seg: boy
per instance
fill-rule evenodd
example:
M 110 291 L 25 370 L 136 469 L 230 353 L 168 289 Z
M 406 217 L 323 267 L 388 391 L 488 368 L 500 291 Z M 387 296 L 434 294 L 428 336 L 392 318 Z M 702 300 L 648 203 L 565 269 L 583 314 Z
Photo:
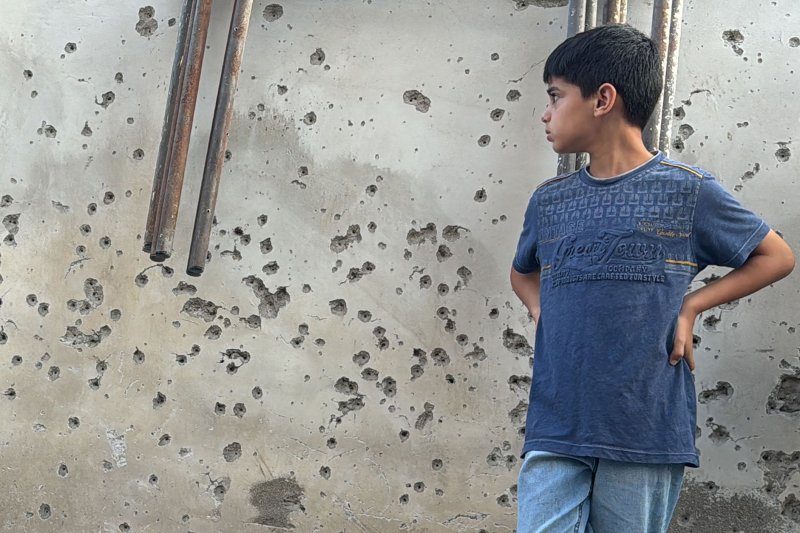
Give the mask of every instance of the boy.
M 708 172 L 647 152 L 641 134 L 662 90 L 659 54 L 651 39 L 628 25 L 598 27 L 567 39 L 552 52 L 543 68 L 549 101 L 542 117 L 547 138 L 557 153 L 588 152 L 590 166 L 540 184 L 530 199 L 511 272 L 511 287 L 528 309 L 536 325 L 534 367 L 518 490 L 518 533 L 547 532 L 643 533 L 667 531 L 680 491 L 684 467 L 699 467 L 695 443 L 696 395 L 694 387 L 693 326 L 699 313 L 752 293 L 789 274 L 795 265 L 791 249 L 759 217 L 742 207 Z M 733 267 L 727 275 L 687 295 L 690 282 L 707 264 Z

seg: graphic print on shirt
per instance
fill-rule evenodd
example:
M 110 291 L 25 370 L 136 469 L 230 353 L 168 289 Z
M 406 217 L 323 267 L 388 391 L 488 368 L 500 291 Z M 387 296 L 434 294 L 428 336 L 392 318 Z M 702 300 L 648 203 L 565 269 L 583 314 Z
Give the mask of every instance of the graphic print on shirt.
M 542 266 L 542 281 L 548 280 L 553 288 L 573 283 L 611 280 L 650 283 L 664 283 L 669 273 L 694 275 L 697 266 L 693 261 L 689 242 L 692 210 L 697 190 L 695 181 L 680 182 L 662 178 L 649 179 L 643 176 L 638 180 L 600 188 L 582 188 L 579 179 L 565 180 L 542 192 L 539 215 L 539 255 Z

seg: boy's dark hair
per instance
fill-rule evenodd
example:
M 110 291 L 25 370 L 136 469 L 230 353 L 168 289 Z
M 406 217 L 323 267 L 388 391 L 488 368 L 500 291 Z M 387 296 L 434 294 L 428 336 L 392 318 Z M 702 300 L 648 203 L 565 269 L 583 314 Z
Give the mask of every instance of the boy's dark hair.
M 562 42 L 549 56 L 544 66 L 543 77 L 545 83 L 550 83 L 553 77 L 559 77 L 579 87 L 584 98 L 593 95 L 603 83 L 611 83 L 622 97 L 626 120 L 643 129 L 653 111 L 661 93 L 663 84 L 660 57 L 654 41 L 638 30 L 626 24 L 615 24 L 594 28 L 575 35 Z

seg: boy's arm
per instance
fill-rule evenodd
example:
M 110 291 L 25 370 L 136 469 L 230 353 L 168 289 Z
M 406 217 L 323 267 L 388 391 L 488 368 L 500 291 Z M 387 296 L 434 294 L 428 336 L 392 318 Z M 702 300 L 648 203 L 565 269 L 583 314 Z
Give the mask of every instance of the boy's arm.
M 669 363 L 676 366 L 682 357 L 686 358 L 691 370 L 695 368 L 693 353 L 693 326 L 698 315 L 707 310 L 717 306 L 749 295 L 772 283 L 781 279 L 789 274 L 795 266 L 795 260 L 792 251 L 782 238 L 772 229 L 750 255 L 744 264 L 705 286 L 686 295 L 677 321 L 673 348 Z
M 534 321 L 537 323 L 540 315 L 540 271 L 537 270 L 529 274 L 522 274 L 512 267 L 510 277 L 512 289 L 529 311 Z

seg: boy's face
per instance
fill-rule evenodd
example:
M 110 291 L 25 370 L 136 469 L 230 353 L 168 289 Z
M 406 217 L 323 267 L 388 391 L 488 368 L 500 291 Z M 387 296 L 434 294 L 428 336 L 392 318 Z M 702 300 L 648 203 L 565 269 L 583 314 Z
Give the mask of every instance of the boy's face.
M 553 77 L 547 87 L 547 92 L 549 100 L 541 119 L 545 126 L 545 132 L 548 140 L 556 153 L 569 153 L 586 151 L 592 137 L 595 99 L 591 97 L 584 99 L 578 86 L 569 83 L 558 77 Z

